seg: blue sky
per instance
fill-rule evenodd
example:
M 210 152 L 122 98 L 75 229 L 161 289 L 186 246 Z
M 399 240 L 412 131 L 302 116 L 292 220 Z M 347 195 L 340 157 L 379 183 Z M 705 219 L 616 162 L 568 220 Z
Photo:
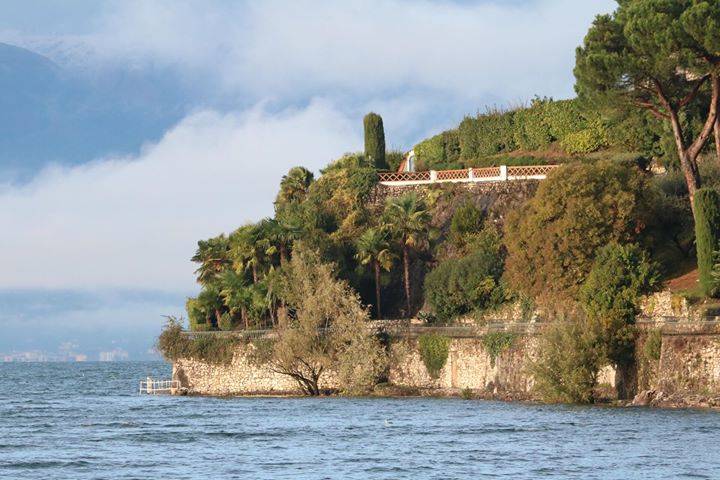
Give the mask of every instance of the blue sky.
M 56 1 L 32 2 L 5 0 L 0 9 L 0 103 L 6 113 L 0 124 L 0 223 L 5 227 L 0 276 L 0 352 L 38 348 L 53 351 L 68 342 L 91 354 L 121 346 L 137 359 L 146 354 L 166 314 L 181 314 L 185 297 L 196 292 L 190 259 L 197 241 L 270 214 L 280 175 L 296 164 L 316 170 L 343 153 L 361 149 L 362 115 L 372 109 L 384 117 L 388 145 L 405 150 L 428 135 L 456 125 L 462 117 L 491 107 L 526 103 L 534 96 L 572 97 L 574 53 L 594 15 L 614 9 L 610 0 L 464 1 L 380 1 L 314 2 L 306 1 L 220 2 L 182 1 Z

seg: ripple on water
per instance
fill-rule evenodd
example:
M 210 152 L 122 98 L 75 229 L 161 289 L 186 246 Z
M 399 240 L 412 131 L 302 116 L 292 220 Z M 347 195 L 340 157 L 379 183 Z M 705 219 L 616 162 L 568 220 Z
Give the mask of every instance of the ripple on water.
M 720 415 L 714 412 L 639 410 L 507 404 L 494 402 L 420 398 L 386 399 L 331 398 L 321 399 L 241 398 L 234 399 L 141 397 L 136 394 L 137 380 L 146 376 L 169 377 L 169 367 L 161 363 L 29 365 L 0 364 L 0 391 L 4 400 L 0 404 L 0 478 L 44 479 L 53 478 L 93 479 L 98 478 L 316 478 L 379 479 L 410 478 L 414 480 L 477 477 L 519 479 L 556 478 L 716 478 L 720 467 L 720 450 L 715 439 L 720 432 Z M 53 389 L 45 386 L 53 379 Z

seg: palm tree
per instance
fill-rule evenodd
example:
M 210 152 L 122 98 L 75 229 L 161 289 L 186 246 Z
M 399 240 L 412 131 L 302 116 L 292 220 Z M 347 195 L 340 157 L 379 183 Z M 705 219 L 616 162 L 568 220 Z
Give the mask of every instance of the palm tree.
M 259 227 L 261 231 L 261 235 L 267 242 L 265 254 L 272 256 L 276 253 L 279 253 L 280 265 L 284 266 L 287 262 L 289 258 L 289 251 L 292 244 L 300 235 L 300 229 L 293 225 L 289 225 L 283 221 L 269 218 L 265 218 L 260 222 Z
M 313 173 L 304 167 L 294 167 L 289 170 L 287 174 L 282 177 L 280 185 L 280 190 L 276 199 L 276 204 L 280 205 L 293 202 L 301 202 L 305 197 L 310 185 L 314 179 Z
M 228 238 L 223 235 L 205 240 L 198 241 L 198 248 L 191 261 L 201 264 L 196 271 L 198 284 L 207 285 L 211 283 L 231 264 Z
M 248 270 L 252 273 L 253 283 L 257 283 L 260 278 L 260 271 L 265 264 L 265 251 L 268 249 L 267 240 L 264 236 L 259 224 L 250 224 L 239 228 L 230 235 L 230 250 L 235 266 L 235 270 L 242 269 Z
M 381 269 L 389 271 L 392 266 L 394 258 L 389 246 L 387 232 L 377 228 L 370 228 L 363 233 L 359 238 L 357 242 L 357 251 L 356 258 L 364 265 L 371 265 L 373 269 L 375 279 L 376 309 L 377 317 L 382 319 L 381 306 L 381 286 L 380 281 Z
M 220 278 L 220 294 L 226 307 L 232 312 L 239 311 L 246 330 L 249 325 L 248 314 L 248 308 L 250 304 L 250 295 L 246 278 L 244 273 L 240 273 L 231 270 L 224 273 Z
M 399 244 L 402 250 L 404 273 L 404 283 L 407 311 L 410 315 L 411 307 L 410 260 L 411 250 L 419 250 L 424 248 L 428 245 L 429 234 L 428 230 L 431 217 L 423 201 L 419 199 L 415 193 L 410 193 L 399 197 L 389 199 L 385 207 L 384 216 L 385 225 Z

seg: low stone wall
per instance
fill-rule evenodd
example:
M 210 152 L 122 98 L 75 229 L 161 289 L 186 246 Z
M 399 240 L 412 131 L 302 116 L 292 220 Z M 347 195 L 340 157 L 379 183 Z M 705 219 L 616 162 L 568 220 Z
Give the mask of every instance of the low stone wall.
M 478 396 L 488 398 L 513 399 L 531 399 L 533 380 L 528 370 L 528 362 L 536 356 L 537 336 L 533 334 L 516 335 L 512 345 L 493 359 L 483 345 L 482 337 L 468 337 L 452 338 L 447 361 L 436 379 L 430 376 L 420 356 L 417 338 L 412 337 L 395 340 L 390 347 L 390 366 L 387 380 L 392 386 L 428 395 L 459 394 L 462 389 L 469 388 Z M 637 347 L 638 371 L 638 391 L 645 395 L 642 404 L 669 406 L 720 406 L 720 331 L 718 326 L 689 323 L 661 327 L 662 341 L 659 360 L 647 359 L 643 351 L 644 344 L 652 325 L 643 325 Z M 294 394 L 301 393 L 295 381 L 287 376 L 273 372 L 267 366 L 257 365 L 251 361 L 252 343 L 238 347 L 231 363 L 227 365 L 212 365 L 193 359 L 180 359 L 173 364 L 173 379 L 179 380 L 190 394 L 215 395 Z M 331 390 L 339 387 L 333 372 L 326 372 L 321 382 L 321 388 Z M 607 366 L 600 374 L 599 384 L 614 385 L 615 371 Z
M 391 356 L 392 362 L 388 381 L 398 386 L 423 389 L 455 390 L 467 388 L 490 395 L 510 395 L 523 397 L 529 395 L 532 385 L 532 380 L 527 370 L 528 360 L 534 356 L 536 345 L 536 336 L 516 336 L 511 347 L 502 352 L 494 359 L 489 355 L 480 338 L 458 338 L 452 339 L 446 364 L 440 372 L 437 379 L 433 379 L 429 374 L 424 364 L 417 346 L 417 340 L 411 339 L 402 340 L 394 345 Z
M 503 396 L 528 397 L 533 382 L 527 371 L 527 360 L 533 356 L 536 343 L 534 336 L 517 336 L 511 347 L 492 359 L 479 338 L 452 338 L 447 362 L 435 380 L 429 375 L 418 350 L 416 338 L 406 338 L 392 343 L 390 353 L 389 383 L 401 388 L 436 391 L 441 394 L 454 393 L 464 388 L 470 388 L 482 394 Z M 265 366 L 254 365 L 250 359 L 251 344 L 238 347 L 230 365 L 212 365 L 192 359 L 180 359 L 173 364 L 173 379 L 177 380 L 192 394 L 215 395 L 290 394 L 300 393 L 296 382 L 289 377 L 273 372 Z M 326 389 L 339 388 L 332 371 L 323 376 L 321 388 Z
M 194 394 L 222 396 L 232 395 L 273 394 L 297 394 L 301 393 L 296 382 L 288 376 L 271 371 L 267 366 L 255 365 L 251 360 L 252 343 L 237 348 L 234 354 L 232 362 L 227 365 L 216 365 L 193 359 L 179 359 L 173 363 L 173 380 L 178 380 L 182 387 L 186 388 L 189 393 Z M 320 387 L 326 389 L 338 388 L 333 374 L 323 376 Z

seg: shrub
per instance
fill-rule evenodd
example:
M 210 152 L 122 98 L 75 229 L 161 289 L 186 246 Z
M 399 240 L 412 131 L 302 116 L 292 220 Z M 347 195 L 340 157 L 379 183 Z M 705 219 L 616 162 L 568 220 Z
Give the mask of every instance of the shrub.
M 712 274 L 714 266 L 714 254 L 718 250 L 720 235 L 720 196 L 715 190 L 704 188 L 696 191 L 694 198 L 695 220 L 695 231 L 699 276 L 700 284 L 705 295 L 715 295 L 717 291 L 717 284 Z
M 600 334 L 596 324 L 587 319 L 572 321 L 557 321 L 549 324 L 539 338 L 537 359 L 531 363 L 530 370 L 535 381 L 534 388 L 546 402 L 593 403 L 595 398 L 594 392 L 597 382 L 597 377 L 604 360 L 603 348 L 599 344 Z
M 496 155 L 480 157 L 466 162 L 466 167 L 483 168 L 503 165 L 510 166 L 516 166 L 537 165 L 561 163 L 564 159 L 549 158 L 527 155 L 519 156 L 504 154 L 498 154 Z
M 457 244 L 462 244 L 468 235 L 477 233 L 482 230 L 484 217 L 483 211 L 470 202 L 466 202 L 456 209 L 451 220 L 450 229 L 450 238 Z
M 371 112 L 364 117 L 364 127 L 365 155 L 373 164 L 377 169 L 388 169 L 385 157 L 385 137 L 383 123 L 381 116 Z
M 644 174 L 634 166 L 610 161 L 601 161 L 593 164 L 569 164 L 553 172 L 540 185 L 535 195 L 523 208 L 511 212 L 505 225 L 505 240 L 507 248 L 506 276 L 514 290 L 534 298 L 574 297 L 592 267 L 596 253 L 603 246 L 613 242 L 628 243 L 643 239 L 643 230 L 653 223 L 652 210 L 653 193 Z
M 441 166 L 445 166 L 445 150 L 443 138 L 443 134 L 442 133 L 424 140 L 413 147 L 418 163 L 417 170 L 424 170 L 441 169 Z
M 643 350 L 646 359 L 654 361 L 658 361 L 661 357 L 662 339 L 661 331 L 658 329 L 654 329 L 649 332 L 646 338 Z
M 418 344 L 421 358 L 429 374 L 433 379 L 437 379 L 441 370 L 445 366 L 449 352 L 449 347 L 451 342 L 450 338 L 441 335 L 433 334 L 423 334 L 418 339 Z
M 449 130 L 429 138 L 417 144 L 413 149 L 417 158 L 417 162 L 416 169 L 420 171 L 429 170 L 458 169 L 463 167 L 460 159 L 460 148 L 458 130 Z
M 515 334 L 508 332 L 491 332 L 484 335 L 481 340 L 483 346 L 490 357 L 491 362 L 491 366 L 495 366 L 496 359 L 503 352 L 508 349 L 511 348 L 516 338 Z
M 646 254 L 636 245 L 625 245 L 611 244 L 600 249 L 594 263 L 593 267 L 580 291 L 580 299 L 587 314 L 598 321 L 601 325 L 603 342 L 606 347 L 608 359 L 620 367 L 629 365 L 633 360 L 635 334 L 634 325 L 636 316 L 639 312 L 639 300 L 641 296 L 654 290 L 659 285 L 659 276 L 656 265 L 650 262 Z
M 544 109 L 545 103 L 541 100 L 535 100 L 530 108 L 522 109 L 515 112 L 513 117 L 514 133 L 514 142 L 517 147 L 522 150 L 535 150 L 546 147 L 550 144 L 552 139 L 549 128 L 545 121 L 544 114 Z
M 186 356 L 189 351 L 189 347 L 190 341 L 183 331 L 182 324 L 183 319 L 170 316 L 166 316 L 167 321 L 157 340 L 156 348 L 166 360 L 173 361 Z
M 553 140 L 561 140 L 569 135 L 588 127 L 585 118 L 588 113 L 587 109 L 582 108 L 579 99 L 572 99 L 570 100 L 550 101 L 544 102 L 544 121 Z
M 499 243 L 486 243 L 478 246 L 477 250 L 465 257 L 458 259 L 450 259 L 443 262 L 426 276 L 424 288 L 426 299 L 440 319 L 446 321 L 458 316 L 474 311 L 484 311 L 498 306 L 505 300 L 504 290 L 500 282 L 503 266 L 503 257 Z
M 516 149 L 513 128 L 513 112 L 496 111 L 474 117 L 465 117 L 458 128 L 458 138 L 460 149 L 460 158 L 465 161 L 482 156 L 495 154 L 501 152 L 508 152 Z
M 242 342 L 239 338 L 233 336 L 209 335 L 204 335 L 194 338 L 189 338 L 182 328 L 182 319 L 177 319 L 173 317 L 168 317 L 168 321 L 157 340 L 157 348 L 166 359 L 172 361 L 183 358 L 190 359 L 195 359 L 206 363 L 219 365 L 231 363 L 236 347 Z
M 402 163 L 404 156 L 404 152 L 397 150 L 393 150 L 386 153 L 386 161 L 388 165 L 388 169 L 391 171 L 397 171 Z
M 598 121 L 590 127 L 574 133 L 569 134 L 560 140 L 560 144 L 564 151 L 569 154 L 585 154 L 595 152 L 607 145 L 607 136 L 604 128 Z
M 474 394 L 471 388 L 467 387 L 466 387 L 461 390 L 461 398 L 465 400 L 471 400 L 474 398 Z

